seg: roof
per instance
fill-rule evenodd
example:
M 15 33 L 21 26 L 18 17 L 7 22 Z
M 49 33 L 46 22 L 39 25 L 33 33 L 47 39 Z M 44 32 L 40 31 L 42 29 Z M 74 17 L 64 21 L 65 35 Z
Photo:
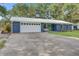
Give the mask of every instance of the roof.
M 47 19 L 36 18 L 32 18 L 20 17 L 11 17 L 10 21 L 14 21 L 25 22 L 31 22 L 44 23 L 49 23 L 62 24 L 72 24 L 72 23 L 64 21 L 59 20 Z

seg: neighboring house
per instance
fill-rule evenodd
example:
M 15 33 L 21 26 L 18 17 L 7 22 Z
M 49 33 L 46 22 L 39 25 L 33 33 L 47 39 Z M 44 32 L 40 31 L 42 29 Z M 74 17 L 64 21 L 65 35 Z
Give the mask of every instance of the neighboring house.
M 0 16 L 0 21 L 2 18 L 2 16 Z
M 64 31 L 73 30 L 72 27 L 73 27 L 72 23 L 59 20 L 47 19 L 36 18 L 32 18 L 18 17 L 11 17 L 10 22 L 11 20 L 11 32 L 15 33 L 19 33 L 22 32 L 20 33 L 25 32 L 41 32 L 48 31 L 49 27 L 50 27 L 50 31 L 58 31 L 56 32 L 60 31 Z M 49 26 L 49 25 L 50 25 L 51 26 Z
M 79 23 L 76 24 L 77 30 L 79 30 Z

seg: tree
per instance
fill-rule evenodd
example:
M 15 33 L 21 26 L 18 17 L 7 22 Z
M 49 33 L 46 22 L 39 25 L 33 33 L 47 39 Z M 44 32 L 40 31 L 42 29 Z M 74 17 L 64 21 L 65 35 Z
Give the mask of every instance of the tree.
M 53 5 L 52 3 L 49 7 L 50 11 L 51 9 L 51 14 L 53 18 L 57 19 L 61 19 L 61 21 L 64 17 L 63 16 L 64 13 L 63 12 L 63 5 L 65 5 L 61 3 L 61 4 L 56 3 L 58 4 L 56 4 L 55 2 Z
M 72 20 L 73 16 L 73 14 L 78 8 L 78 4 L 65 4 L 64 7 L 64 14 L 65 12 L 64 16 L 64 20 L 68 21 L 73 22 L 73 18 Z
M 40 4 L 34 3 L 36 4 L 16 4 L 11 11 L 11 15 L 15 16 L 19 16 L 30 17 L 35 17 L 35 11 L 38 9 L 40 12 L 41 17 L 44 17 L 45 15 L 45 10 L 48 8 L 46 7 L 50 4 Z
M 49 8 L 52 12 L 51 13 L 53 18 L 60 20 L 66 20 L 64 21 L 74 22 L 73 19 L 73 18 L 75 14 L 73 13 L 79 9 L 79 4 L 75 4 L 74 2 L 74 4 L 70 3 L 60 3 L 62 4 L 58 3 L 53 3 L 55 4 L 51 4 L 49 7 Z
M 4 17 L 6 14 L 6 8 L 0 5 L 0 16 Z
M 17 16 L 30 17 L 35 17 L 35 14 L 36 10 L 39 10 L 40 18 L 45 18 L 45 14 L 47 10 L 51 10 L 50 11 L 52 18 L 59 20 L 63 20 L 67 21 L 74 22 L 73 19 L 73 18 L 75 14 L 73 13 L 79 9 L 79 4 L 75 4 L 74 2 L 74 4 L 68 3 L 55 3 L 51 4 L 47 3 L 49 4 L 45 3 L 46 4 L 40 3 L 33 3 L 35 4 L 31 3 L 33 4 L 29 3 L 31 4 L 17 4 L 13 7 L 12 11 L 11 9 L 9 14 L 11 14 L 13 16 Z
M 0 16 L 4 17 L 3 18 L 1 21 L 2 25 L 0 26 L 4 29 L 1 30 L 4 31 L 10 32 L 10 17 L 8 12 L 7 14 L 7 11 L 5 7 L 0 5 Z
M 44 3 L 46 4 L 41 3 L 40 5 L 39 3 L 37 9 L 39 9 L 41 18 L 44 18 L 45 16 L 46 10 L 47 12 L 48 6 L 51 4 L 48 4 Z
M 16 4 L 11 11 L 10 14 L 14 16 L 26 16 L 27 14 L 28 7 L 24 4 Z

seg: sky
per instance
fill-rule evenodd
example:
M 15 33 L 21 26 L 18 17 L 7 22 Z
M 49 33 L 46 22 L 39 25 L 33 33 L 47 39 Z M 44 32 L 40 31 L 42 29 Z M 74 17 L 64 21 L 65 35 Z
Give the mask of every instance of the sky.
M 11 10 L 15 4 L 16 3 L 0 3 L 0 5 L 4 6 L 7 10 Z

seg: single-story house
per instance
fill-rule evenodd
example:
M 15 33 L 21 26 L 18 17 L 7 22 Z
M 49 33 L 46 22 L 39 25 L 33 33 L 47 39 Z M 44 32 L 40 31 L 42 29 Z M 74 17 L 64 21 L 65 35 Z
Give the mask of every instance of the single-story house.
M 76 24 L 76 29 L 79 30 L 79 23 Z
M 11 20 L 11 32 L 16 33 L 29 32 L 41 32 L 48 31 L 50 27 L 50 31 L 58 31 L 56 32 L 60 31 L 64 31 L 73 30 L 73 24 L 69 22 L 58 20 L 48 19 L 34 18 L 18 17 L 11 17 L 10 22 Z

